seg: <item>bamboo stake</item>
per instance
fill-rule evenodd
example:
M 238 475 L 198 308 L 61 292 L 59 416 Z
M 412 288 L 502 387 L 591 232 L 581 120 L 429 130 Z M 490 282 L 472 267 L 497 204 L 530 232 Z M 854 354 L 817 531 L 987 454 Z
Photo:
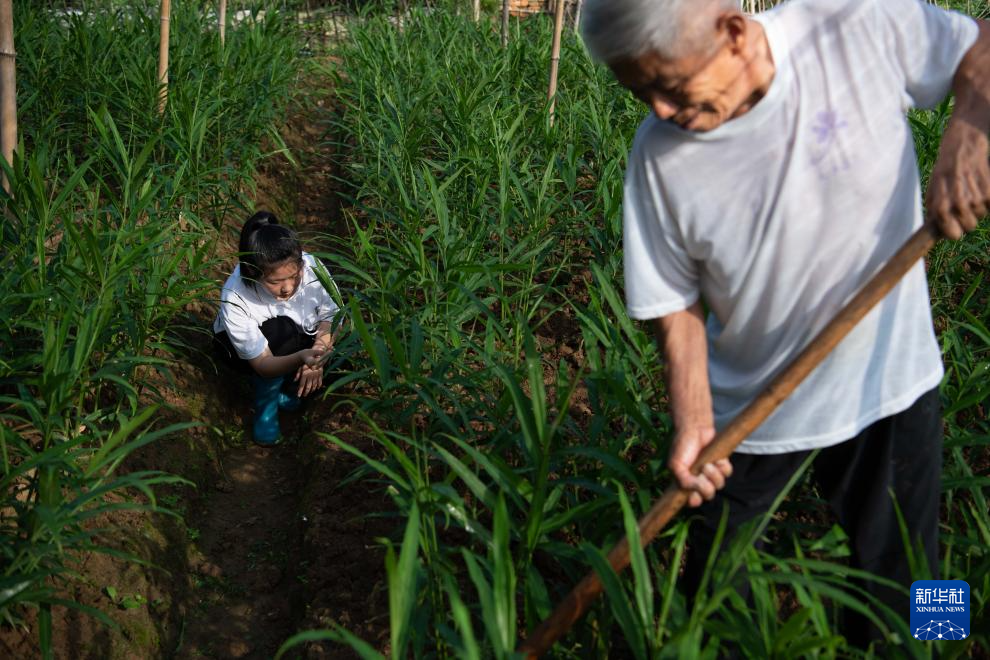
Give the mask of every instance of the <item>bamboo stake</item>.
M 218 24 L 221 47 L 225 45 L 226 20 L 227 6 L 227 0 L 219 0 L 218 20 L 219 26 Z
M 501 27 L 501 44 L 503 48 L 507 47 L 508 41 L 509 19 L 509 10 L 510 0 L 502 0 Z
M 16 54 L 13 30 L 12 0 L 0 0 L 0 152 L 10 167 L 13 167 L 13 155 L 17 140 L 16 70 Z M 10 183 L 5 173 L 2 178 L 3 189 L 10 193 Z
M 552 126 L 554 122 L 559 65 L 564 12 L 565 0 L 557 0 L 555 12 L 555 20 L 552 47 L 550 75 L 548 93 L 550 124 Z
M 479 22 L 481 13 L 481 0 L 473 0 L 472 13 L 474 22 Z
M 902 278 L 928 251 L 940 237 L 934 225 L 929 223 L 918 230 L 888 262 L 808 345 L 791 364 L 770 383 L 759 396 L 725 427 L 701 453 L 690 469 L 697 476 L 705 464 L 729 457 L 738 445 L 774 411 L 855 326 Z M 600 578 L 593 570 L 560 602 L 551 615 L 539 625 L 517 650 L 530 658 L 538 658 L 570 629 L 603 590 Z M 638 522 L 641 544 L 645 547 L 687 502 L 690 492 L 671 485 Z M 630 562 L 628 538 L 624 538 L 608 553 L 608 561 L 616 572 L 623 570 Z
M 575 32 L 580 32 L 580 27 L 581 16 L 583 5 L 583 0 L 575 0 L 576 4 L 574 20 L 574 28 Z
M 158 80 L 160 88 L 158 110 L 159 114 L 163 114 L 165 110 L 167 100 L 169 53 L 170 0 L 161 0 L 160 29 L 160 38 Z

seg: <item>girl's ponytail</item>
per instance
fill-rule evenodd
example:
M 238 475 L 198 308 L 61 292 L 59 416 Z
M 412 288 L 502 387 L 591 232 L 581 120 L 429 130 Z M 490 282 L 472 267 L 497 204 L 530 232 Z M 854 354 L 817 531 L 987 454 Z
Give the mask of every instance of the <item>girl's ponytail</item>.
M 275 265 L 292 259 L 301 260 L 302 256 L 301 246 L 294 232 L 279 223 L 275 215 L 266 211 L 260 211 L 251 216 L 245 223 L 241 232 L 239 243 L 241 278 L 246 284 L 253 285 L 264 275 L 265 271 Z

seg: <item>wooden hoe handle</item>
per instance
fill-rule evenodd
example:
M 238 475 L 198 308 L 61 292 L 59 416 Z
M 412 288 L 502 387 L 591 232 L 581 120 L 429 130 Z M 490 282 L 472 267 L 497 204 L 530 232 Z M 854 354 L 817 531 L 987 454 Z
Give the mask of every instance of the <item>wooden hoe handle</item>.
M 694 474 L 699 474 L 703 465 L 726 457 L 778 407 L 853 328 L 902 278 L 928 251 L 940 237 L 934 225 L 927 223 L 915 233 L 887 263 L 807 346 L 792 363 L 771 382 L 760 395 L 723 429 L 701 453 L 691 469 Z M 549 618 L 542 622 L 517 649 L 529 658 L 538 658 L 573 626 L 604 588 L 598 576 L 593 570 L 560 602 Z M 687 502 L 689 492 L 672 485 L 639 521 L 638 526 L 642 545 L 646 546 Z M 608 562 L 617 573 L 630 563 L 628 538 L 623 538 L 608 554 Z

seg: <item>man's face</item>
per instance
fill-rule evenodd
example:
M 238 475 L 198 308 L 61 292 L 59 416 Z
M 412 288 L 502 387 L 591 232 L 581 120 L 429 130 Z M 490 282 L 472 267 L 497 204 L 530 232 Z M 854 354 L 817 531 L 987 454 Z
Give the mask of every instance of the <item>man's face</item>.
M 686 130 L 704 132 L 712 130 L 749 109 L 746 102 L 753 90 L 748 88 L 749 80 L 745 75 L 748 64 L 742 50 L 725 29 L 720 29 L 712 34 L 718 43 L 713 49 L 702 54 L 669 59 L 651 51 L 637 58 L 612 62 L 611 67 L 619 82 L 650 107 L 659 119 L 671 121 Z

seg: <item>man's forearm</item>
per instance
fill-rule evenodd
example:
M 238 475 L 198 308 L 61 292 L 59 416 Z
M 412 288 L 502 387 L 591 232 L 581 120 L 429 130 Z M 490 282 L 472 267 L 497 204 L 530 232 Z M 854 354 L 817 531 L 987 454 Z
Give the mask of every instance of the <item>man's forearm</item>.
M 990 24 L 986 21 L 978 21 L 979 35 L 977 40 L 964 57 L 960 64 L 953 81 L 953 91 L 956 98 L 951 123 L 965 123 L 978 131 L 985 136 L 990 132 Z
M 990 121 L 990 23 L 979 21 L 979 37 L 960 63 L 953 80 L 955 103 L 952 116 L 943 136 L 938 157 L 931 172 L 925 204 L 928 215 L 947 238 L 957 239 L 976 228 L 979 220 L 990 210 L 990 166 L 988 160 Z
M 711 397 L 707 363 L 707 341 L 705 331 L 703 310 L 700 303 L 696 303 L 688 309 L 668 315 L 655 321 L 656 332 L 666 360 L 666 378 L 675 428 L 681 433 L 692 429 L 705 429 L 714 427 Z

